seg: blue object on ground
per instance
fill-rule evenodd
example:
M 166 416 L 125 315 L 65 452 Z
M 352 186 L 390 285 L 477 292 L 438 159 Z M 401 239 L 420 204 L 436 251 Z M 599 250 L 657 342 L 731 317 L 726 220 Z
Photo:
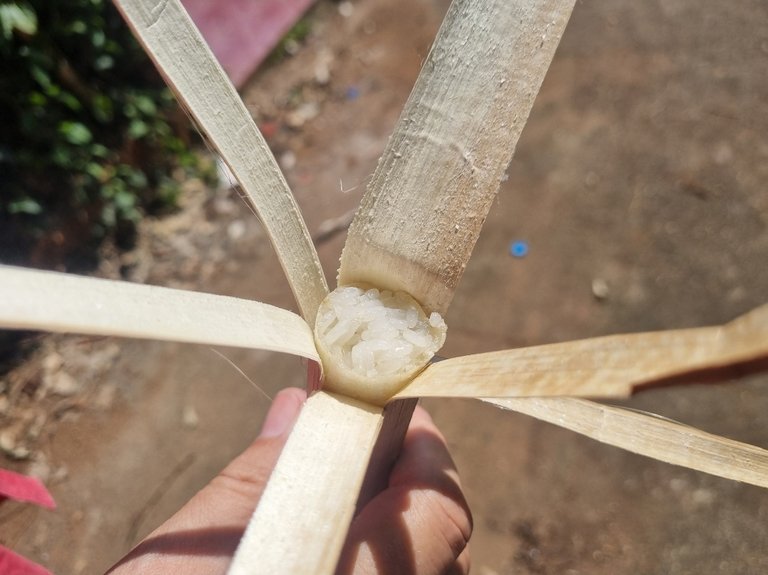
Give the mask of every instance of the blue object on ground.
M 509 248 L 509 252 L 511 256 L 518 258 L 522 258 L 528 255 L 529 249 L 528 242 L 519 240 L 510 243 Z
M 349 86 L 346 91 L 346 99 L 349 100 L 356 100 L 360 95 L 360 91 L 358 87 L 354 86 Z

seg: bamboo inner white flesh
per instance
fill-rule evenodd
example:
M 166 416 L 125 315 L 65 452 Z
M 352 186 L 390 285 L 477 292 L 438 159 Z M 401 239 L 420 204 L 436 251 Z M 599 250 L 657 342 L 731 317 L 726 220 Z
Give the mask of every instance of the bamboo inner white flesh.
M 292 194 L 272 154 L 248 111 L 192 21 L 178 0 L 114 0 L 117 6 L 170 86 L 227 163 L 253 205 L 269 235 L 303 316 L 310 325 L 314 324 L 317 308 L 329 290 L 315 249 Z
M 446 325 L 439 313 L 433 311 L 428 318 L 417 301 L 403 292 L 396 293 L 357 286 L 341 286 L 335 290 L 321 303 L 315 326 L 315 343 L 323 364 L 326 390 L 346 395 L 372 404 L 383 405 L 408 381 L 417 373 L 423 369 L 444 343 L 446 335 Z
M 717 476 L 768 488 L 768 451 L 755 446 L 724 438 L 666 419 L 617 407 L 607 406 L 585 400 L 565 398 L 521 398 L 517 399 L 487 399 L 483 400 L 503 408 L 519 412 L 587 436 L 598 441 L 665 462 L 708 473 Z
M 410 294 L 429 311 L 445 313 L 504 174 L 573 7 L 574 0 L 529 0 L 513 2 L 506 0 L 454 0 L 353 221 L 341 259 L 339 286 L 360 283 Z
M 768 356 L 768 305 L 764 305 L 723 326 L 610 336 L 578 341 L 464 356 L 439 362 L 431 365 L 395 396 L 395 398 L 432 396 L 449 397 L 522 397 L 545 396 L 620 397 L 630 395 L 634 386 L 660 379 L 707 368 L 715 368 Z
M 319 361 L 311 330 L 305 321 L 296 314 L 267 304 L 223 296 L 58 273 L 0 266 L 0 328 L 42 330 L 56 332 L 125 337 L 270 350 L 294 354 Z
M 383 421 L 381 409 L 321 391 L 310 397 L 304 407 L 275 468 L 228 571 L 229 575 L 330 574 L 334 572 L 353 514 L 368 462 Z

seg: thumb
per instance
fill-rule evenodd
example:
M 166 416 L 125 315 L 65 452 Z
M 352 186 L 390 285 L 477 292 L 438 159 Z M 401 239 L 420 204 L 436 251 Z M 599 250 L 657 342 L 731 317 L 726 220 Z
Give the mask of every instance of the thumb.
M 307 398 L 306 391 L 296 388 L 287 388 L 280 391 L 276 396 L 265 418 L 259 438 L 268 438 L 286 435 L 290 432 L 298 416 L 300 410 Z
M 142 542 L 111 571 L 111 575 L 178 573 L 187 575 L 224 573 L 249 520 L 260 498 L 270 474 L 306 399 L 306 392 L 296 388 L 287 388 L 277 394 L 264 421 L 260 435 L 252 444 L 182 508 Z
M 192 506 L 196 517 L 203 516 L 207 524 L 246 525 L 262 493 L 271 472 L 306 399 L 306 392 L 296 388 L 287 388 L 277 394 L 267 414 L 259 437 L 188 503 L 177 515 L 185 512 L 188 507 Z

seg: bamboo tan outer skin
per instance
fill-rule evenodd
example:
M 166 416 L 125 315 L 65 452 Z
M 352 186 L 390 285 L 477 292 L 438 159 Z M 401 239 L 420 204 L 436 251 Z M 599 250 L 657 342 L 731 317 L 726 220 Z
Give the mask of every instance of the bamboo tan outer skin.
M 352 517 L 368 461 L 383 421 L 382 409 L 321 391 L 311 396 L 303 408 L 242 540 L 229 571 L 229 575 L 329 574 L 334 572 Z
M 319 361 L 311 331 L 304 320 L 292 312 L 263 303 L 230 297 L 51 272 L 39 271 L 0 265 L 0 327 L 15 329 L 36 329 L 57 332 L 102 335 L 271 350 L 303 356 L 314 361 Z
M 716 436 L 676 422 L 648 414 L 574 398 L 522 398 L 518 399 L 485 399 L 484 401 L 506 409 L 516 411 L 579 433 L 601 442 L 662 461 L 733 480 L 768 488 L 768 451 L 755 446 Z
M 511 2 L 507 0 L 456 0 L 451 7 L 373 177 L 349 231 L 341 260 L 338 285 L 361 283 L 409 293 L 428 310 L 445 313 L 515 149 L 518 140 L 573 7 L 574 0 L 530 0 Z
M 634 387 L 660 379 L 705 369 L 716 368 L 768 357 L 768 305 L 764 305 L 722 326 L 602 337 L 585 340 L 485 353 L 449 359 L 431 365 L 397 394 L 397 398 L 434 396 L 447 397 L 526 397 L 568 395 L 584 397 L 625 397 L 631 394 Z
M 226 162 L 251 201 L 272 242 L 303 316 L 313 327 L 318 305 L 329 291 L 315 249 L 292 194 L 272 154 L 248 111 L 223 70 L 216 60 L 199 32 L 178 0 L 115 0 L 116 5 L 168 83 Z

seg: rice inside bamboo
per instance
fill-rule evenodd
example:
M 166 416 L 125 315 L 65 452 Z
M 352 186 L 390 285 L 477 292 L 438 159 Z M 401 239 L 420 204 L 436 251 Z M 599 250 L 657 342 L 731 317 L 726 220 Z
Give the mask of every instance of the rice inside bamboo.
M 433 312 L 428 316 L 415 299 L 405 293 L 351 286 L 344 286 L 332 291 L 320 305 L 315 326 L 315 340 L 324 368 L 324 389 L 372 403 L 383 404 L 419 372 L 442 346 L 445 340 L 447 327 L 440 314 Z

